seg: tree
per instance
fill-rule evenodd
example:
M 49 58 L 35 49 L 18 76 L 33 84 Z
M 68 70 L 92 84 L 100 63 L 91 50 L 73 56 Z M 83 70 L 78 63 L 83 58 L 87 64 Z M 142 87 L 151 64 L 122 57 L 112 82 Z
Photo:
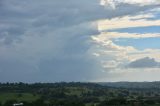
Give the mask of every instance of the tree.
M 155 101 L 153 100 L 147 100 L 146 99 L 145 104 L 151 105 L 155 104 Z
M 32 103 L 33 106 L 46 106 L 46 104 L 45 104 L 43 99 L 39 99 L 33 102 Z
M 106 100 L 100 103 L 100 106 L 109 106 L 107 105 L 111 106 L 109 105 L 113 106 L 111 105 L 115 106 L 116 105 L 117 106 L 122 105 L 126 105 L 126 99 L 122 98 L 113 98 L 115 99 Z

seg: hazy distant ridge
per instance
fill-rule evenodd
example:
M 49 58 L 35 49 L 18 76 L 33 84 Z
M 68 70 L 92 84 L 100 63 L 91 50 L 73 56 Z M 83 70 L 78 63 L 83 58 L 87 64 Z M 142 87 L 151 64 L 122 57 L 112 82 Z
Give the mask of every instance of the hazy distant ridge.
M 120 88 L 160 88 L 160 81 L 156 81 L 158 82 L 101 82 L 98 84 L 105 86 L 113 87 Z

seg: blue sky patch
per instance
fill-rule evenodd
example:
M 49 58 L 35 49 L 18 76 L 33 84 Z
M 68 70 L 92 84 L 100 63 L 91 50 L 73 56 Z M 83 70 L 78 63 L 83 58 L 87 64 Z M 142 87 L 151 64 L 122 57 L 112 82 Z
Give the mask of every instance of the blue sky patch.
M 121 46 L 132 46 L 136 48 L 141 50 L 150 48 L 153 49 L 160 49 L 160 38 L 147 38 L 139 39 L 125 38 L 119 38 L 121 39 L 116 40 L 118 39 L 113 40 L 114 43 Z
M 113 32 L 117 32 L 126 33 L 124 32 L 131 33 L 160 33 L 160 26 L 151 26 L 147 27 L 142 27 L 128 28 L 123 28 L 121 29 L 109 30 Z

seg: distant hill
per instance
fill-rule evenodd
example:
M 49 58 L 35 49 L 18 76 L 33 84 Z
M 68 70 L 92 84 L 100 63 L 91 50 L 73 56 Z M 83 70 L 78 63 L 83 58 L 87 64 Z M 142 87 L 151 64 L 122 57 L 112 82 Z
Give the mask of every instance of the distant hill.
M 103 82 L 97 83 L 103 86 L 113 87 L 120 88 L 142 88 L 147 89 L 154 88 L 159 89 L 160 87 L 160 81 L 156 81 L 158 82 Z

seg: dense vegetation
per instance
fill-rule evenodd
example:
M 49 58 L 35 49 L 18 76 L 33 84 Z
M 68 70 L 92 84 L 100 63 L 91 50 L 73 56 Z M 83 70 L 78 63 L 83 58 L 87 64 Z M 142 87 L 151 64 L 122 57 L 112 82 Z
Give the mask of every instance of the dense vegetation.
M 111 86 L 107 86 L 101 83 L 73 83 L 75 82 L 69 83 L 65 83 L 61 82 L 63 83 L 37 83 L 33 84 L 17 83 L 0 83 L 0 106 L 13 106 L 14 103 L 22 103 L 26 106 L 160 106 L 160 88 L 154 86 L 158 86 L 156 82 L 156 85 L 153 84 L 151 88 L 145 87 L 116 87 Z

